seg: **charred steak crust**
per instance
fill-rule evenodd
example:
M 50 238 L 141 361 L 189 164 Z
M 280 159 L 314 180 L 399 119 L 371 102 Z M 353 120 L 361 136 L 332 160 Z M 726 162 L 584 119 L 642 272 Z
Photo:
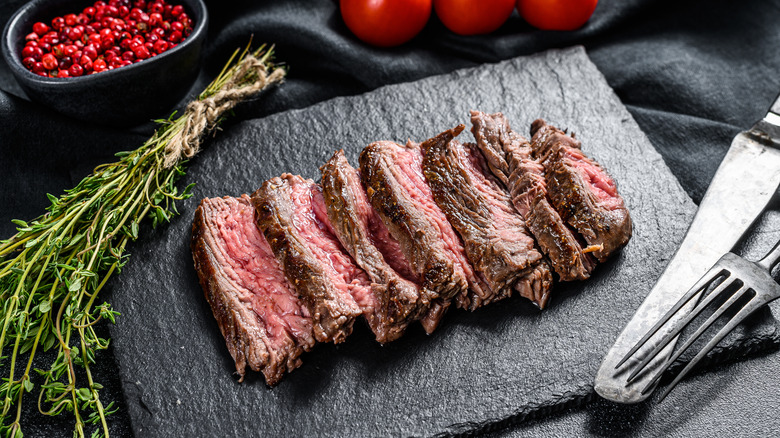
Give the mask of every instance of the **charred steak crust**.
M 547 297 L 551 281 L 542 282 L 524 281 L 525 277 L 535 271 L 542 258 L 527 230 L 523 218 L 515 211 L 508 194 L 498 181 L 489 175 L 481 154 L 473 144 L 463 145 L 452 139 L 464 129 L 464 125 L 460 125 L 454 129 L 446 131 L 422 144 L 424 153 L 423 170 L 436 202 L 463 241 L 468 259 L 484 283 L 471 288 L 467 294 L 459 295 L 458 306 L 472 310 L 489 303 L 510 296 L 515 285 L 528 295 L 536 297 Z M 540 286 L 546 289 L 538 291 L 526 291 L 531 286 Z
M 592 256 L 585 252 L 576 235 L 553 207 L 549 198 L 543 165 L 530 157 L 531 151 L 529 142 L 524 139 L 523 143 L 515 147 L 508 148 L 509 167 L 513 170 L 510 176 L 511 186 L 511 194 L 514 204 L 525 218 L 528 227 L 536 238 L 539 245 L 547 256 L 562 281 L 586 280 L 596 264 Z
M 371 291 L 375 299 L 374 308 L 363 312 L 378 342 L 384 343 L 398 339 L 404 332 L 410 322 L 420 317 L 418 306 L 420 295 L 418 287 L 398 274 L 385 260 L 384 256 L 375 245 L 369 227 L 369 214 L 374 214 L 363 190 L 359 174 L 348 162 L 342 150 L 338 150 L 321 169 L 323 193 L 328 216 L 339 240 L 355 261 L 372 278 Z
M 543 259 L 529 272 L 524 276 L 515 284 L 515 288 L 521 296 L 528 299 L 537 306 L 540 310 L 545 308 L 548 302 L 553 284 L 552 272 L 548 260 Z
M 393 237 L 398 241 L 404 254 L 410 262 L 414 272 L 421 278 L 422 291 L 420 304 L 427 311 L 433 300 L 439 298 L 447 300 L 465 291 L 469 285 L 463 271 L 458 269 L 441 241 L 440 232 L 421 210 L 399 180 L 403 176 L 396 173 L 399 169 L 394 162 L 395 149 L 404 149 L 399 145 L 387 142 L 376 142 L 367 146 L 361 153 L 359 158 L 361 178 L 371 204 L 382 219 Z
M 314 334 L 317 341 L 339 343 L 344 341 L 351 332 L 356 317 L 363 314 L 355 301 L 339 293 L 333 281 L 309 247 L 309 243 L 300 235 L 294 224 L 293 185 L 307 183 L 300 176 L 285 174 L 266 181 L 251 197 L 257 213 L 257 224 L 264 234 L 269 244 L 280 263 L 288 279 L 311 312 L 314 325 Z
M 285 373 L 293 370 L 301 365 L 300 355 L 305 351 L 309 351 L 314 344 L 309 323 L 292 330 L 282 319 L 281 312 L 273 303 L 270 296 L 257 299 L 272 309 L 263 314 L 269 321 L 263 321 L 253 308 L 251 285 L 243 284 L 241 278 L 235 271 L 240 268 L 241 260 L 231 260 L 226 243 L 221 235 L 220 227 L 234 228 L 223 223 L 226 216 L 233 220 L 247 219 L 255 235 L 247 238 L 263 238 L 256 229 L 252 220 L 253 210 L 248 197 L 245 195 L 238 199 L 230 197 L 203 199 L 196 210 L 192 228 L 191 249 L 195 268 L 206 299 L 210 306 L 242 381 L 247 365 L 252 369 L 263 373 L 268 385 L 276 385 Z M 275 341 L 271 340 L 271 335 L 268 330 L 270 324 L 274 324 Z M 280 294 L 290 293 L 283 285 L 278 285 Z M 288 297 L 288 303 L 295 305 L 295 298 Z
M 538 244 L 549 258 L 550 262 L 558 275 L 561 281 L 585 280 L 590 277 L 590 273 L 595 267 L 595 263 L 592 257 L 586 253 L 571 230 L 567 227 L 558 213 L 550 204 L 549 200 L 545 197 L 538 197 L 533 199 L 533 208 L 526 217 L 528 227 L 537 239 Z
M 506 186 L 510 192 L 512 203 L 525 220 L 526 225 L 536 239 L 537 243 L 562 281 L 583 280 L 588 278 L 596 265 L 591 256 L 585 253 L 576 236 L 550 203 L 542 164 L 531 157 L 531 147 L 529 141 L 511 129 L 507 120 L 502 113 L 488 114 L 477 111 L 471 111 L 472 132 L 477 142 L 478 147 L 485 157 L 491 170 Z
M 622 198 L 618 194 L 614 181 L 599 164 L 585 155 L 581 150 L 579 141 L 540 119 L 533 122 L 531 130 L 533 134 L 531 145 L 534 154 L 542 163 L 545 169 L 545 178 L 552 203 L 563 219 L 581 234 L 595 257 L 602 263 L 628 242 L 632 233 L 632 224 L 629 213 Z
M 450 300 L 435 299 L 431 304 L 426 314 L 420 319 L 420 323 L 426 333 L 430 334 L 434 332 L 443 318 L 443 317 L 451 304 Z
M 517 143 L 528 142 L 509 128 L 508 122 L 502 113 L 489 114 L 472 110 L 470 113 L 472 126 L 471 131 L 491 171 L 506 187 L 510 187 L 510 179 L 511 169 L 509 165 L 507 146 Z

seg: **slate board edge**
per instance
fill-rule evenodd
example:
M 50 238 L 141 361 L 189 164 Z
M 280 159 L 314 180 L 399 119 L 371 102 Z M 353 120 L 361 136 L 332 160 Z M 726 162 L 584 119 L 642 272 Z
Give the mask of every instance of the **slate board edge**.
M 460 435 L 471 435 L 492 430 L 500 429 L 504 427 L 583 405 L 595 397 L 591 384 L 578 386 L 575 390 L 563 393 L 552 393 L 550 398 L 537 404 L 529 403 L 511 416 L 489 419 L 483 422 L 456 423 L 449 426 L 437 436 Z M 760 339 L 753 338 L 739 345 L 726 348 L 719 348 L 713 354 L 715 361 L 707 361 L 706 365 L 743 357 L 765 349 L 771 346 L 777 347 L 780 343 L 777 326 L 773 336 Z M 581 54 L 588 57 L 582 45 L 570 48 L 550 50 L 532 55 L 502 61 L 496 64 L 514 64 L 524 59 L 547 58 L 552 54 L 562 57 L 572 54 Z M 589 69 L 603 81 L 609 90 L 609 98 L 617 102 L 623 116 L 638 126 L 632 115 L 628 111 L 608 84 L 605 78 L 591 61 L 582 66 L 582 69 Z M 128 406 L 132 406 L 142 410 L 147 410 L 139 392 L 131 403 L 133 390 L 126 389 L 123 393 Z M 437 76 L 439 78 L 456 78 L 472 70 L 477 70 L 484 66 L 476 66 Z M 314 106 L 324 105 L 333 101 L 348 100 L 354 96 L 341 96 L 313 105 Z M 363 94 L 370 94 L 381 89 L 403 86 L 403 83 L 384 86 Z M 285 111 L 285 113 L 294 114 L 306 111 L 310 107 Z M 648 143 L 652 144 L 641 129 L 636 129 Z M 411 82 L 425 83 L 435 77 L 431 77 Z M 675 185 L 684 193 L 678 179 L 673 179 Z M 138 431 L 131 414 L 131 425 L 134 432 Z M 282 113 L 277 113 L 264 118 L 269 120 Z M 653 148 L 651 154 L 659 155 L 657 151 Z M 723 353 L 727 357 L 716 357 Z M 663 167 L 668 168 L 662 159 Z M 123 383 L 133 384 L 127 381 Z

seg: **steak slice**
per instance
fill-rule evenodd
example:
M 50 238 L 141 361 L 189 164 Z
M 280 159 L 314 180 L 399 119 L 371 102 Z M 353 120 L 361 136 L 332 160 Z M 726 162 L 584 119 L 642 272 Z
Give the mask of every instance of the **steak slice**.
M 285 174 L 267 181 L 251 197 L 257 213 L 257 222 L 284 271 L 286 277 L 307 306 L 312 316 L 315 339 L 321 342 L 342 343 L 351 332 L 356 317 L 363 314 L 359 303 L 366 303 L 370 294 L 370 282 L 367 276 L 341 247 L 328 220 L 322 192 L 314 182 L 295 175 Z
M 381 251 L 377 246 L 377 241 L 385 248 L 394 247 L 388 251 L 392 258 L 401 249 L 391 236 L 371 206 L 361 184 L 360 173 L 348 163 L 343 150 L 338 150 L 326 164 L 321 167 L 323 193 L 329 219 L 340 242 L 360 267 L 365 270 L 371 280 L 370 292 L 362 303 L 358 302 L 378 342 L 385 343 L 399 338 L 412 320 L 419 318 L 418 302 L 420 298 L 420 291 L 416 284 L 404 278 L 389 265 Z
M 511 129 L 507 120 L 502 113 L 488 114 L 477 111 L 471 111 L 472 133 L 491 170 L 506 186 L 510 193 L 513 205 L 525 220 L 526 225 L 535 238 L 543 253 L 548 257 L 553 268 L 562 281 L 583 280 L 588 278 L 595 265 L 595 259 L 584 251 L 576 235 L 567 225 L 552 205 L 548 196 L 543 165 L 531 156 L 531 149 L 529 141 Z
M 434 332 L 443 318 L 444 315 L 451 304 L 451 300 L 436 299 L 431 303 L 427 312 L 420 320 L 421 325 L 426 333 L 430 334 Z
M 541 310 L 545 308 L 548 302 L 553 283 L 551 270 L 548 261 L 544 260 L 532 268 L 528 273 L 518 280 L 514 287 L 519 293 L 523 297 L 527 298 Z
M 472 281 L 479 288 L 475 275 L 466 258 L 465 251 L 457 235 L 444 214 L 436 204 L 422 172 L 422 155 L 420 146 L 411 142 L 405 147 L 389 141 L 379 141 L 368 145 L 360 155 L 360 174 L 370 202 L 386 226 L 393 238 L 397 240 L 404 255 L 409 261 L 414 274 L 419 278 L 422 287 L 420 305 L 431 306 L 434 300 L 440 300 L 423 320 L 423 326 L 429 334 L 437 325 L 449 304 L 448 300 L 466 292 Z
M 583 236 L 594 256 L 601 262 L 605 261 L 608 257 L 627 243 L 632 233 L 632 224 L 629 213 L 622 198 L 618 194 L 615 182 L 598 163 L 588 157 L 582 152 L 579 141 L 542 120 L 533 121 L 531 129 L 532 137 L 531 146 L 534 156 L 542 162 L 552 204 L 564 219 Z
M 202 200 L 196 211 L 192 229 L 191 247 L 194 263 L 202 288 L 242 380 L 247 365 L 253 370 L 262 372 L 268 385 L 275 385 L 285 373 L 293 370 L 301 365 L 300 355 L 305 351 L 309 351 L 315 343 L 312 331 L 312 320 L 308 310 L 293 291 L 265 239 L 255 225 L 254 210 L 247 195 L 237 198 L 227 197 Z
M 473 288 L 455 297 L 459 307 L 473 310 L 481 306 L 510 296 L 514 287 L 542 307 L 553 282 L 549 269 L 536 270 L 539 264 L 547 265 L 526 228 L 523 218 L 517 213 L 512 205 L 509 195 L 496 179 L 488 175 L 489 171 L 482 155 L 474 144 L 464 145 L 453 139 L 464 129 L 464 125 L 459 125 L 454 129 L 448 130 L 423 143 L 423 171 L 432 192 L 434 199 L 464 243 L 466 254 L 481 281 L 480 288 Z M 538 279 L 525 279 L 532 271 Z

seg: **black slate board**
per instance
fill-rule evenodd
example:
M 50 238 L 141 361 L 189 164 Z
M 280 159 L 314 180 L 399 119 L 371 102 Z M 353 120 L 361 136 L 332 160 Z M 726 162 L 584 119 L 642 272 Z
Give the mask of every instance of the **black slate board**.
M 336 148 L 344 148 L 353 164 L 361 148 L 375 139 L 421 140 L 468 119 L 468 109 L 505 112 L 517 130 L 523 132 L 537 116 L 577 133 L 585 150 L 600 161 L 615 178 L 635 221 L 634 237 L 622 254 L 600 267 L 589 282 L 558 286 L 548 309 L 540 312 L 518 297 L 474 312 L 452 311 L 435 334 L 426 337 L 420 329 L 411 330 L 403 339 L 385 346 L 376 345 L 366 327 L 358 327 L 350 340 L 341 346 L 322 345 L 303 357 L 304 366 L 286 377 L 275 389 L 267 389 L 260 375 L 252 373 L 242 385 L 235 381 L 233 364 L 197 281 L 189 250 L 190 226 L 197 199 L 181 205 L 182 216 L 163 229 L 150 233 L 133 247 L 131 260 L 115 283 L 109 298 L 123 315 L 111 330 L 135 434 L 146 437 L 235 436 L 367 436 L 430 435 L 480 430 L 508 419 L 520 420 L 584 400 L 592 394 L 592 379 L 604 353 L 647 293 L 681 239 L 695 207 L 581 47 L 506 61 L 415 82 L 385 87 L 360 96 L 334 99 L 311 107 L 238 123 L 219 135 L 193 163 L 183 184 L 197 181 L 197 198 L 251 193 L 264 180 L 287 171 L 318 179 L 318 168 Z M 727 357 L 777 342 L 775 321 L 766 314 L 731 341 L 724 352 Z

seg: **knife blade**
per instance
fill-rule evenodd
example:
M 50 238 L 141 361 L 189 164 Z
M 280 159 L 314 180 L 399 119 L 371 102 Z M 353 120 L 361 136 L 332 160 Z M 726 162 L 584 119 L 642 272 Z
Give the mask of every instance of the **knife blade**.
M 780 185 L 780 97 L 778 97 L 765 117 L 751 128 L 738 134 L 734 139 L 706 192 L 682 243 L 654 286 L 605 357 L 595 378 L 594 387 L 597 393 L 604 398 L 621 403 L 637 403 L 651 396 L 652 390 L 642 394 L 642 390 L 672 353 L 676 342 L 671 342 L 630 386 L 626 381 L 630 372 L 665 333 L 661 329 L 648 343 L 621 366 L 616 366 L 640 339 L 723 254 L 731 250 L 764 210 Z M 679 319 L 688 312 L 680 312 Z M 666 326 L 673 327 L 673 322 Z

